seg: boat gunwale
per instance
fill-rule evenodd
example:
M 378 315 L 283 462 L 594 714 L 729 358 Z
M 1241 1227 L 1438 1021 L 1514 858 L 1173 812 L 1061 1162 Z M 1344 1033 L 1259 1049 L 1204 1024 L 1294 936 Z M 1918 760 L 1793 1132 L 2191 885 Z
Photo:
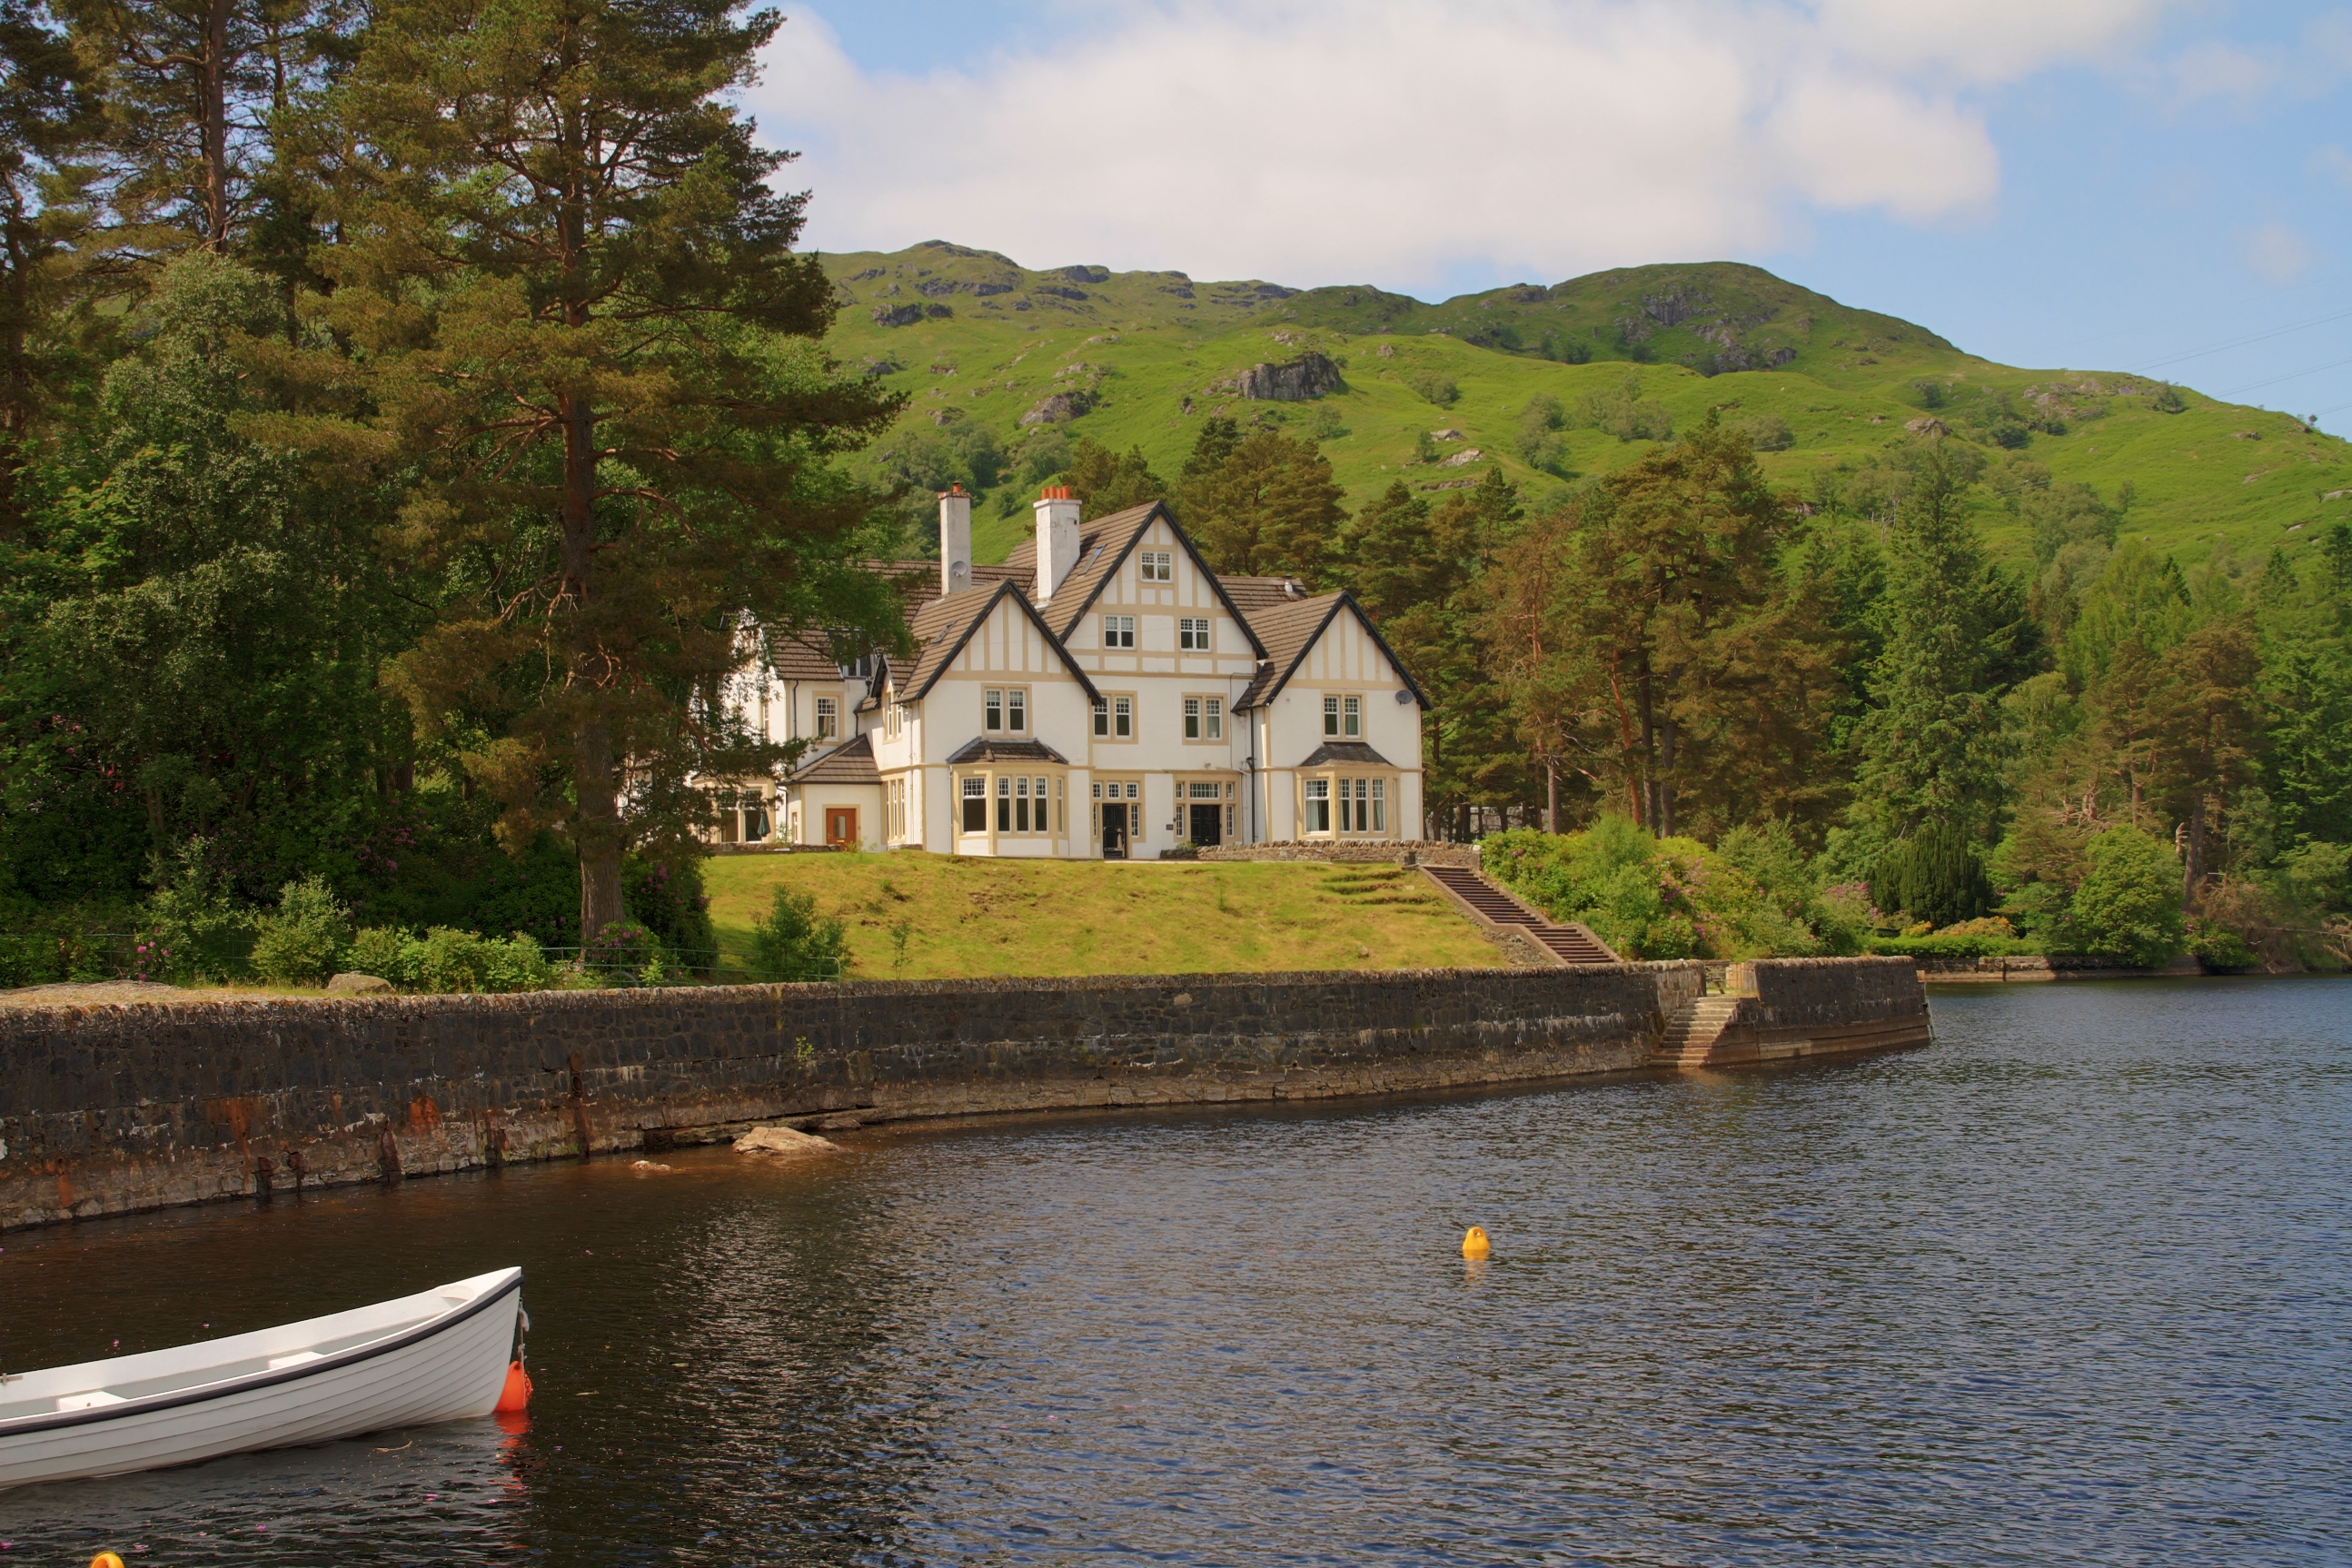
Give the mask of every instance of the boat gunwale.
M 389 1337 L 296 1365 L 114 1404 L 0 1420 L 0 1439 L 158 1412 L 298 1381 L 361 1363 L 407 1348 L 489 1310 L 521 1289 L 521 1269 L 515 1268 L 508 1283 L 471 1301 Z

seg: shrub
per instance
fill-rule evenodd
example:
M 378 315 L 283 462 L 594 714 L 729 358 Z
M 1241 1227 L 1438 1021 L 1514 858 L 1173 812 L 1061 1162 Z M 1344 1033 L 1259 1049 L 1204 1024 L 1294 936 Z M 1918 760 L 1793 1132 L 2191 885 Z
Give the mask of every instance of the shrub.
M 1980 931 L 1943 931 L 1916 936 L 1885 937 L 1874 936 L 1867 939 L 1864 949 L 1872 954 L 1921 957 L 1969 958 L 2029 955 L 2042 952 L 2040 945 L 2028 940 Z
M 1442 407 L 1451 406 L 1458 398 L 1458 386 L 1452 377 L 1433 370 L 1420 370 L 1409 374 L 1405 379 L 1409 387 L 1430 403 Z
M 177 983 L 203 977 L 227 979 L 245 973 L 254 933 L 253 916 L 232 902 L 228 880 L 209 863 L 209 841 L 192 837 L 170 862 L 158 862 L 155 873 L 157 889 L 148 902 L 146 940 L 153 955 L 164 959 L 158 973 Z
M 350 970 L 380 978 L 403 990 L 416 988 L 416 973 L 408 946 L 415 939 L 407 932 L 393 927 L 369 927 L 357 931 L 345 952 L 344 962 Z
M 2133 826 L 2118 826 L 2101 831 L 2085 845 L 2086 872 L 2074 891 L 2063 927 L 2068 948 L 2080 952 L 2121 958 L 2143 966 L 2161 966 L 2184 949 L 2180 866 L 2170 846 Z
M 1482 864 L 1487 872 L 1559 919 L 1589 924 L 1624 956 L 1644 959 L 1761 957 L 1770 951 L 1761 938 L 1791 934 L 1750 879 L 1715 852 L 1692 838 L 1660 839 L 1627 819 L 1606 816 L 1583 833 L 1558 837 L 1525 829 L 1489 837 L 1483 843 Z M 1803 951 L 1813 951 L 1810 932 L 1804 932 Z
M 1984 915 L 1993 904 L 1994 895 L 1980 855 L 1960 831 L 1941 821 L 1931 821 L 1886 854 L 1874 870 L 1870 882 L 1873 900 L 1882 909 L 1900 911 L 1937 927 L 1947 927 Z
M 250 962 L 254 973 L 264 981 L 282 984 L 316 984 L 332 973 L 352 936 L 350 913 L 323 878 L 317 875 L 284 885 L 278 910 L 258 917 Z
M 381 977 L 402 990 L 437 993 L 502 993 L 555 988 L 561 977 L 535 939 L 520 932 L 501 941 L 446 927 L 436 927 L 423 934 L 381 926 L 357 931 L 346 951 L 346 963 L 355 971 Z
M 677 977 L 675 958 L 667 952 L 658 935 L 643 925 L 633 922 L 608 923 L 583 946 L 581 963 L 603 984 L 626 986 L 664 984 Z
M 813 894 L 779 887 L 768 914 L 753 924 L 751 968 L 756 978 L 767 981 L 812 981 L 837 978 L 849 965 L 845 922 L 837 917 L 818 916 Z
M 1785 418 L 1777 414 L 1768 413 L 1753 416 L 1741 422 L 1738 427 L 1754 450 L 1774 452 L 1791 450 L 1797 444 L 1796 436 Z
M 666 961 L 675 966 L 708 971 L 715 961 L 716 939 L 708 912 L 709 900 L 705 890 L 698 862 L 679 858 L 641 862 L 633 858 L 626 868 L 625 900 L 628 915 L 657 942 Z

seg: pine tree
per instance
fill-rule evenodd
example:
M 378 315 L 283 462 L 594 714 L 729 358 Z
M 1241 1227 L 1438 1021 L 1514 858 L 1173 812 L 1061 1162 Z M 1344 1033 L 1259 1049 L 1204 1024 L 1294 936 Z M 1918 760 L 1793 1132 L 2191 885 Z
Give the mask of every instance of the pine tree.
M 1312 440 L 1299 441 L 1277 430 L 1265 430 L 1243 438 L 1218 466 L 1188 484 L 1183 521 L 1214 570 L 1226 574 L 1294 576 L 1313 586 L 1325 578 L 1328 554 L 1337 543 L 1346 516 L 1329 463 Z
M 681 840 L 700 809 L 686 780 L 761 763 L 712 700 L 739 657 L 744 626 L 846 628 L 888 642 L 898 616 L 887 585 L 855 566 L 856 533 L 871 506 L 826 460 L 883 427 L 900 400 L 839 370 L 810 344 L 831 320 L 831 289 L 816 260 L 793 252 L 805 198 L 768 188 L 784 157 L 762 151 L 732 101 L 781 20 L 721 0 L 394 0 L 311 132 L 341 239 L 320 262 L 336 287 L 311 308 L 348 352 L 261 359 L 303 384 L 316 412 L 263 427 L 328 455 L 414 476 L 391 548 L 454 587 L 442 618 L 390 671 L 422 727 L 450 735 L 472 777 L 501 801 L 509 845 L 559 826 L 580 855 L 583 940 L 623 918 L 622 856 L 630 846 Z
M 2037 662 L 2041 642 L 2018 583 L 1987 559 L 1969 515 L 1984 459 L 1978 448 L 1931 435 L 1909 449 L 1891 541 L 1885 647 L 1870 681 L 1872 707 L 1859 727 L 1861 802 L 1890 838 L 1905 837 L 1924 823 L 1941 820 L 1979 839 L 1985 834 L 2002 796 L 2004 748 L 1999 699 Z
M 1151 470 L 1140 448 L 1131 447 L 1124 456 L 1115 454 L 1108 447 L 1083 437 L 1075 450 L 1064 481 L 1084 505 L 1087 517 L 1099 517 L 1166 498 L 1167 487 Z

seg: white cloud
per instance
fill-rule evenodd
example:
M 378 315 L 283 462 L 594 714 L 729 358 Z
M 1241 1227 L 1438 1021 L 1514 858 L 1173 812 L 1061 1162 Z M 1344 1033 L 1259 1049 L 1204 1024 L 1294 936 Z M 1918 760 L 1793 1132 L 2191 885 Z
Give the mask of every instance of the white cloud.
M 1164 0 L 1139 5 L 1042 53 L 1001 57 L 919 78 L 864 72 L 804 9 L 782 32 L 751 103 L 768 138 L 808 152 L 786 179 L 814 188 L 809 243 L 830 249 L 892 248 L 935 236 L 1001 250 L 1032 266 L 1086 261 L 1122 268 L 1181 267 L 1199 275 L 1423 287 L 1466 260 L 1548 279 L 1606 265 L 1765 251 L 1800 231 L 1808 211 L 1876 208 L 1914 223 L 1981 211 L 1998 195 L 1999 159 L 1979 114 L 1959 94 L 2063 59 L 2110 51 L 2160 8 L 2162 0 L 1980 0 L 1968 7 L 1929 7 L 1892 0 L 1503 0 L 1469 7 L 1427 0 L 1328 0 L 1320 5 Z
M 2284 224 L 2272 223 L 2258 226 L 2244 237 L 2242 252 L 2246 264 L 2261 278 L 2276 287 L 2285 287 L 2298 280 L 2315 258 L 2311 247 L 2300 233 Z

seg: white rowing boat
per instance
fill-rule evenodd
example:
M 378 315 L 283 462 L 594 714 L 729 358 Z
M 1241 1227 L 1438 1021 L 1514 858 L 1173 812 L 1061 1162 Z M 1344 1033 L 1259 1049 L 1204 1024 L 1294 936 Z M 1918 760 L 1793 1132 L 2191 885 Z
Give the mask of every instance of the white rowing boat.
M 0 1381 L 0 1488 L 179 1465 L 228 1454 L 321 1442 L 384 1429 L 491 1415 L 506 1384 L 520 1310 L 521 1270 L 507 1268 L 353 1310 L 161 1351 L 10 1375 Z

